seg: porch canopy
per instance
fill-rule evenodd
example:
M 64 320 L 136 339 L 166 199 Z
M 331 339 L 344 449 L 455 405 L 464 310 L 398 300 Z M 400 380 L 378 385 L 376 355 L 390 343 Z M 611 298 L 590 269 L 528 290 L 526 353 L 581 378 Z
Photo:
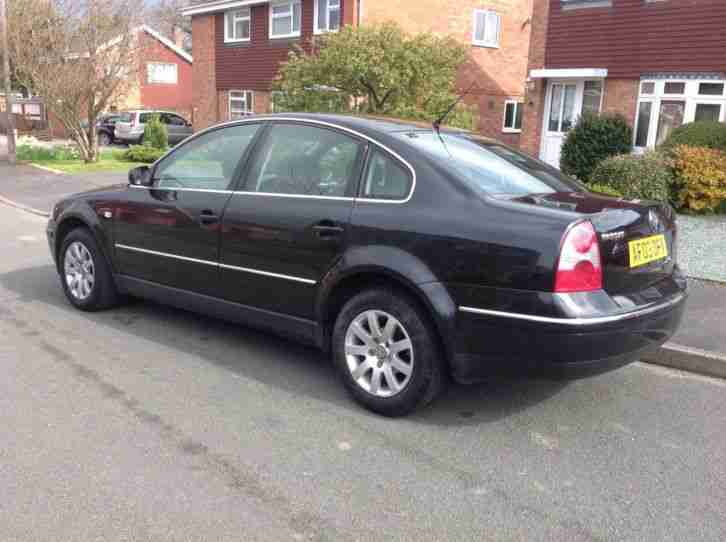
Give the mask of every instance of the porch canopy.
M 530 70 L 530 79 L 597 79 L 606 78 L 608 74 L 608 70 L 605 68 L 583 68 L 561 69 L 536 69 Z

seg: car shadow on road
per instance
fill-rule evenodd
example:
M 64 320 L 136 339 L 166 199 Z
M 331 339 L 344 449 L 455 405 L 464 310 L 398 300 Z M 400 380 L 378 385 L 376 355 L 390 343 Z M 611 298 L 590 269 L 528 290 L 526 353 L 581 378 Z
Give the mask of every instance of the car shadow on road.
M 68 314 L 70 318 L 85 318 L 90 323 L 111 328 L 200 358 L 234 373 L 298 395 L 312 397 L 330 403 L 352 414 L 361 412 L 344 391 L 327 356 L 316 349 L 298 344 L 264 332 L 197 314 L 140 300 L 132 300 L 127 304 L 113 310 L 95 313 L 84 313 L 73 308 L 65 298 L 54 267 L 47 265 L 0 274 L 0 287 L 19 296 L 20 301 L 46 304 Z M 532 407 L 559 393 L 568 384 L 564 381 L 498 379 L 490 382 L 464 386 L 452 382 L 444 396 L 430 407 L 417 412 L 407 419 L 411 422 L 432 425 L 480 425 L 501 419 Z

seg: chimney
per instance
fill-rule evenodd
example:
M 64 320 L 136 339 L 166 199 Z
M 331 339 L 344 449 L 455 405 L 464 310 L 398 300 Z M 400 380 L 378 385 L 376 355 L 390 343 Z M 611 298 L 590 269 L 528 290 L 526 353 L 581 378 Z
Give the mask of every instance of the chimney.
M 175 45 L 181 49 L 185 48 L 184 47 L 184 33 L 180 27 L 174 26 L 172 31 L 173 35 L 172 38 Z

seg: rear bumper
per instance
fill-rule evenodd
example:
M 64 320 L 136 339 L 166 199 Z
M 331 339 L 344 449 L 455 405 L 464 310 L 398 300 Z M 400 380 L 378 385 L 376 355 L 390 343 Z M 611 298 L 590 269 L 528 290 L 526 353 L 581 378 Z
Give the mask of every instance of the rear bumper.
M 597 374 L 620 367 L 637 360 L 643 353 L 653 351 L 675 334 L 683 315 L 688 293 L 682 291 L 661 302 L 629 312 L 592 318 L 553 318 L 528 316 L 524 318 L 491 311 L 460 310 L 457 319 L 457 348 L 452 365 L 454 376 L 458 381 L 471 382 L 497 375 L 532 375 L 550 377 L 577 378 Z

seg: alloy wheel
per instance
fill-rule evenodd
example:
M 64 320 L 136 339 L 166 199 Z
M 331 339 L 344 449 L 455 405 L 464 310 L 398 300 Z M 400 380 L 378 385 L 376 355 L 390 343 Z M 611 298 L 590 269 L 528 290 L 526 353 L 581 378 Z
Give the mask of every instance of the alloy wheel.
M 345 338 L 345 352 L 348 368 L 354 381 L 367 392 L 378 397 L 392 397 L 403 391 L 411 380 L 414 366 L 414 354 L 412 341 L 402 323 L 392 315 L 380 310 L 367 310 L 353 319 L 347 330 Z
M 75 299 L 79 301 L 85 301 L 92 293 L 95 282 L 95 267 L 92 255 L 86 246 L 79 241 L 74 241 L 66 250 L 64 258 L 64 271 L 66 283 L 68 290 Z

